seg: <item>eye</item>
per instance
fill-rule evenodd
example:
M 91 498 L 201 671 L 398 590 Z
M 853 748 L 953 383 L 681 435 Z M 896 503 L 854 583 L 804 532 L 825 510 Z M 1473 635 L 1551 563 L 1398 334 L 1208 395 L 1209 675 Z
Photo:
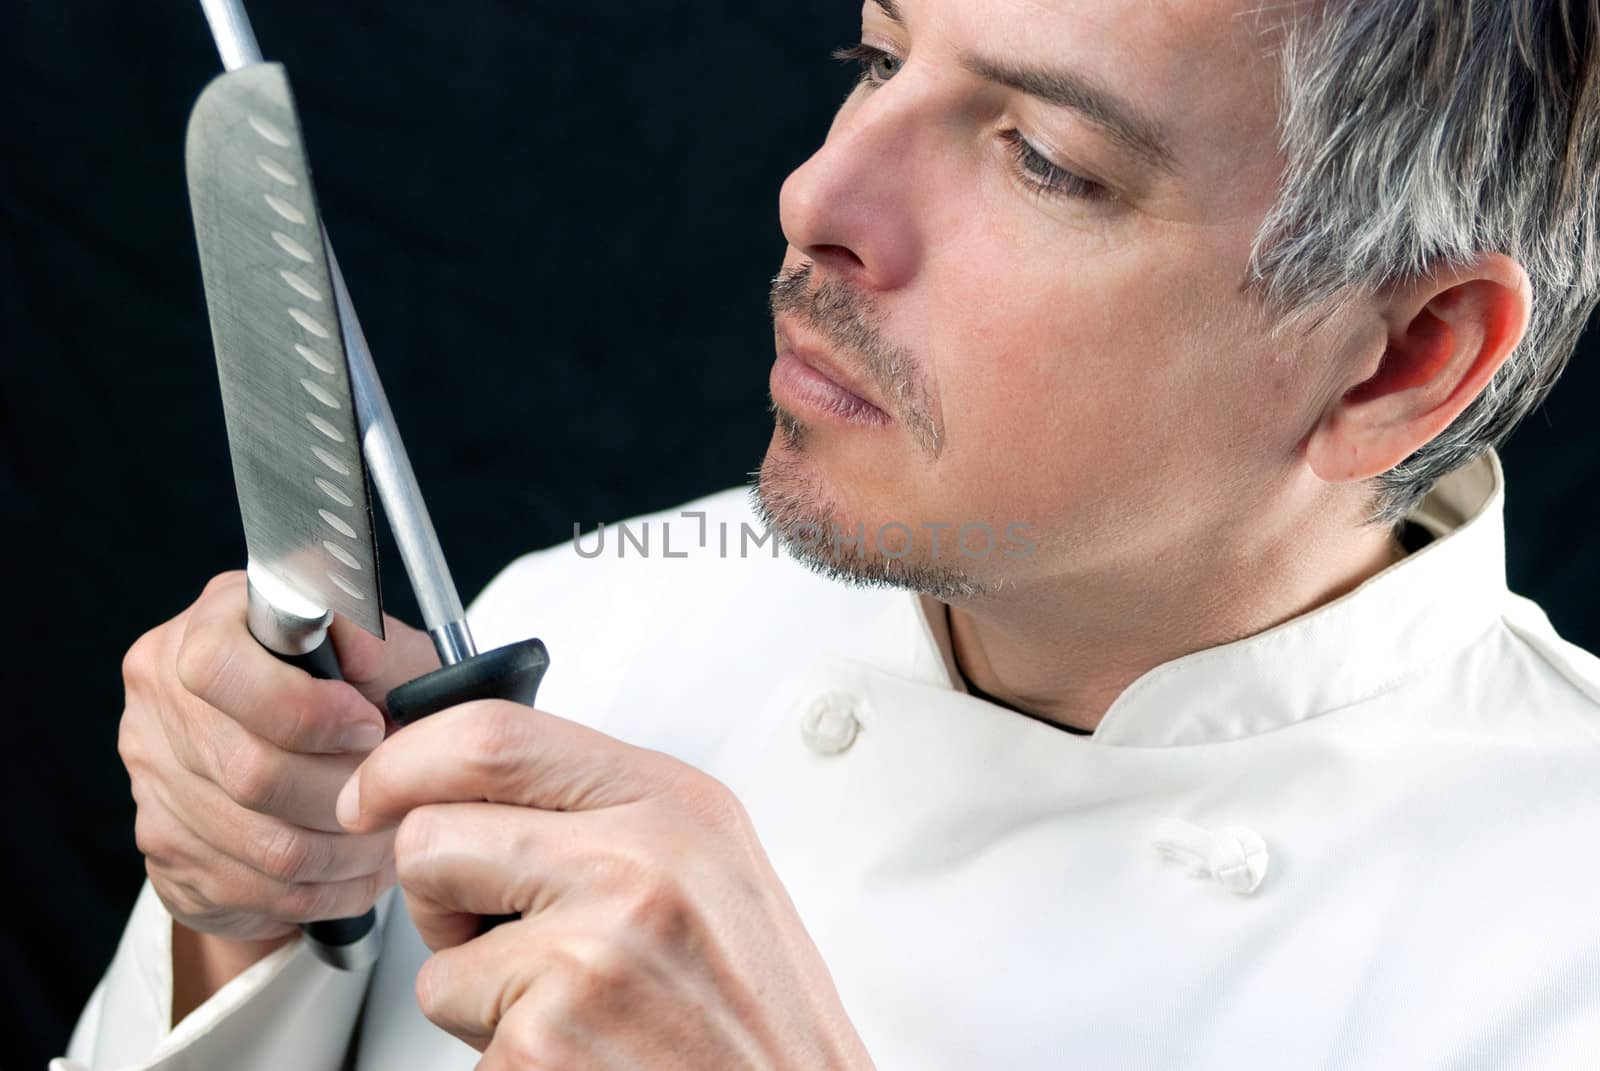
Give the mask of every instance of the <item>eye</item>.
M 1094 200 L 1111 199 L 1114 195 L 1104 186 L 1057 165 L 1037 149 L 1016 129 L 1001 131 L 1000 137 L 1006 143 L 1014 169 L 1022 181 L 1039 192 L 1050 195 Z
M 852 47 L 837 49 L 832 56 L 839 61 L 857 66 L 859 70 L 858 83 L 876 86 L 884 83 L 893 78 L 903 65 L 903 59 L 882 49 L 862 43 Z

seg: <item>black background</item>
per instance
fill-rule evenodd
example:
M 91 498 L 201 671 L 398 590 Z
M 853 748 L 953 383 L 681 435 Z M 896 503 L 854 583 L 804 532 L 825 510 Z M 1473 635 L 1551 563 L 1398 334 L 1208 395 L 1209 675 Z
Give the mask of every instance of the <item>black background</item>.
M 460 588 L 468 598 L 515 554 L 570 537 L 571 528 L 664 507 L 746 480 L 771 431 L 763 403 L 772 350 L 764 296 L 783 249 L 775 205 L 782 177 L 818 144 L 851 76 L 828 62 L 827 50 L 854 40 L 859 14 L 849 1 L 603 5 L 349 0 L 333 6 L 255 0 L 251 9 L 265 53 L 288 66 L 307 135 L 323 211 Z M 115 753 L 122 651 L 143 631 L 185 607 L 211 574 L 240 565 L 242 549 L 181 163 L 184 123 L 194 97 L 219 67 L 197 6 L 172 0 L 12 0 L 0 36 L 0 353 L 0 511 L 5 521 L 6 787 L 7 935 L 1 947 L 9 1067 L 37 1067 L 62 1051 L 73 1017 L 107 962 L 142 875 L 125 776 Z M 1600 648 L 1593 593 L 1598 568 L 1586 551 L 1600 495 L 1600 438 L 1588 408 L 1600 380 L 1593 353 L 1581 351 L 1562 386 L 1507 447 L 1512 585 L 1542 602 L 1570 639 Z M 391 543 L 385 543 L 390 610 L 417 620 Z

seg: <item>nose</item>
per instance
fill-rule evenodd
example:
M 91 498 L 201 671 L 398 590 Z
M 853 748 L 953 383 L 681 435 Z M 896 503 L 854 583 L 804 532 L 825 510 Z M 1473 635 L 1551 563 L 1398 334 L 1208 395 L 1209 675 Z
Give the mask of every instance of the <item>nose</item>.
M 888 290 L 903 286 L 914 274 L 922 250 L 916 224 L 916 123 L 911 110 L 896 103 L 894 95 L 901 81 L 870 91 L 859 90 L 843 107 L 822 147 L 786 179 L 780 194 L 780 215 L 783 231 L 790 245 L 816 263 L 824 273 L 870 289 Z

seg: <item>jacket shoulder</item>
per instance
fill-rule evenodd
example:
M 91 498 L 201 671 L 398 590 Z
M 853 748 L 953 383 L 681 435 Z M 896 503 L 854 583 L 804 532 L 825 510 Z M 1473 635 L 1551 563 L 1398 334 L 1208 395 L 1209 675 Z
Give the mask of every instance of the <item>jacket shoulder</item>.
M 1542 663 L 1569 685 L 1595 732 L 1600 735 L 1600 658 L 1561 637 L 1543 610 L 1533 600 L 1509 594 L 1503 615 L 1503 621 L 1508 630 L 1540 659 Z

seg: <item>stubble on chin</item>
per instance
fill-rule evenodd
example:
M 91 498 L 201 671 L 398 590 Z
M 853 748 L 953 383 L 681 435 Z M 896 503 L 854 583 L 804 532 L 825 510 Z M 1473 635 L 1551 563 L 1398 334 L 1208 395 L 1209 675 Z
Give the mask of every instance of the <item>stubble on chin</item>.
M 790 447 L 785 455 L 770 449 L 755 477 L 750 493 L 753 512 L 789 555 L 818 574 L 853 587 L 902 589 L 947 601 L 990 595 L 994 590 L 954 564 L 929 561 L 917 554 L 897 558 L 888 556 L 873 548 L 874 536 L 863 523 L 847 523 L 822 479 Z M 789 441 L 779 409 L 779 434 L 788 448 Z M 804 426 L 796 422 L 803 443 Z
M 773 415 L 776 427 L 785 449 L 792 453 L 801 453 L 806 448 L 808 437 L 808 429 L 803 422 L 777 404 L 775 400 L 769 400 L 769 411 Z

